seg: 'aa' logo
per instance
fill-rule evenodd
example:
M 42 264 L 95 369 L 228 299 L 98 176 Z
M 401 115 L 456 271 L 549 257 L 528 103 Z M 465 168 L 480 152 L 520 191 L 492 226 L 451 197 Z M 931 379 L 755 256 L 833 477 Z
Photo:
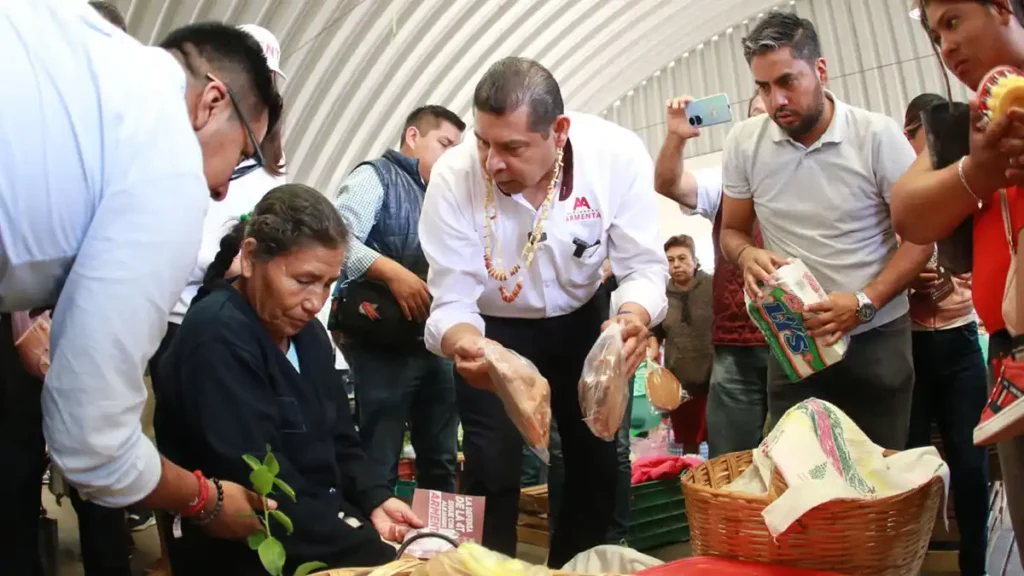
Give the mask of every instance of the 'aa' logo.
M 584 208 L 590 211 L 591 207 L 588 201 L 585 197 L 576 197 L 573 211 L 575 211 Z

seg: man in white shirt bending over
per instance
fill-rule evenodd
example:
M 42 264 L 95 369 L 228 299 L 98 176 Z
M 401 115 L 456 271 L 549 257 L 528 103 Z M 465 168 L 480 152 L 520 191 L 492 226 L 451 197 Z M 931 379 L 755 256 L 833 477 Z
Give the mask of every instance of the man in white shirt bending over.
M 142 372 L 164 333 L 168 313 L 194 263 L 209 197 L 224 197 L 235 164 L 258 153 L 258 143 L 280 115 L 281 103 L 258 45 L 246 35 L 219 24 L 194 25 L 172 34 L 164 49 L 145 47 L 104 20 L 86 3 L 68 0 L 0 2 L 0 76 L 11 79 L 0 92 L 0 316 L 0 450 L 6 463 L 0 489 L 8 497 L 6 536 L 0 540 L 5 573 L 34 575 L 41 573 L 35 535 L 44 451 L 40 420 L 55 463 L 84 497 L 113 508 L 141 502 L 149 508 L 206 515 L 211 535 L 243 539 L 260 525 L 250 514 L 259 501 L 241 485 L 223 482 L 219 487 L 161 457 L 142 433 L 140 419 L 146 393 Z M 50 368 L 42 391 L 28 387 L 13 345 L 9 312 L 54 306 Z M 207 506 L 196 506 L 205 492 Z
M 735 125 L 726 140 L 723 170 L 724 191 L 721 242 L 723 254 L 743 270 L 746 290 L 754 297 L 761 297 L 760 282 L 770 282 L 772 273 L 789 259 L 801 259 L 829 295 L 828 301 L 808 306 L 804 314 L 809 335 L 827 345 L 846 335 L 852 336 L 845 359 L 798 382 L 789 382 L 777 360 L 769 361 L 769 420 L 776 423 L 786 410 L 811 396 L 831 402 L 847 413 L 875 443 L 890 449 L 904 449 L 907 440 L 914 375 L 906 289 L 931 257 L 932 247 L 898 243 L 890 221 L 889 203 L 892 186 L 916 158 L 898 125 L 891 118 L 847 105 L 824 89 L 828 72 L 815 29 L 809 21 L 787 12 L 773 12 L 760 21 L 743 42 L 744 52 L 769 114 Z M 756 217 L 761 227 L 765 249 L 755 246 L 750 235 Z
M 420 219 L 420 242 L 429 264 L 428 285 L 433 301 L 424 336 L 429 350 L 455 360 L 457 400 L 464 431 L 465 485 L 468 493 L 487 497 L 483 545 L 514 557 L 523 441 L 490 386 L 479 343 L 482 335 L 531 359 L 551 385 L 552 411 L 560 433 L 566 466 L 565 493 L 560 516 L 564 520 L 552 535 L 549 565 L 560 566 L 582 551 L 604 543 L 616 501 L 617 467 L 615 443 L 595 438 L 582 419 L 577 390 L 584 359 L 610 315 L 606 298 L 595 297 L 603 278 L 602 263 L 608 257 L 620 286 L 614 295 L 615 322 L 622 323 L 630 374 L 644 357 L 647 328 L 660 322 L 666 310 L 667 261 L 660 246 L 652 161 L 641 140 L 632 132 L 594 116 L 565 112 L 559 86 L 548 70 L 535 61 L 509 57 L 491 66 L 474 90 L 475 130 L 463 143 L 445 153 L 434 167 Z

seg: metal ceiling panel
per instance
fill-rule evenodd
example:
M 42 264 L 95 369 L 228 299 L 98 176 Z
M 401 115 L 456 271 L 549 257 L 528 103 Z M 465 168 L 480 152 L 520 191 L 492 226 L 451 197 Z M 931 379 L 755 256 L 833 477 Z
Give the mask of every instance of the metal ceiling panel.
M 719 27 L 707 26 L 696 44 L 666 58 L 666 63 L 648 78 L 622 91 L 613 103 L 602 111 L 609 119 L 634 130 L 642 137 L 653 155 L 657 154 L 666 134 L 664 107 L 667 100 L 683 93 L 698 97 L 725 91 L 733 103 L 733 117 L 744 120 L 754 85 L 740 46 L 741 40 L 765 13 L 757 10 L 775 9 L 792 10 L 816 24 L 829 72 L 829 87 L 839 98 L 853 105 L 889 115 L 902 124 L 905 108 L 911 99 L 924 92 L 945 93 L 941 68 L 919 23 L 908 16 L 909 0 L 779 0 L 758 9 L 753 2 L 745 4 L 745 13 L 732 12 L 734 19 Z M 731 125 L 720 125 L 703 131 L 702 137 L 687 147 L 686 156 L 691 157 L 720 151 Z M 952 77 L 954 100 L 966 101 L 970 93 Z
M 177 27 L 195 21 L 220 20 L 231 24 L 256 23 L 276 33 L 282 45 L 282 66 L 289 78 L 283 88 L 286 105 L 286 151 L 291 179 L 311 185 L 331 195 L 352 166 L 396 144 L 406 115 L 418 105 L 440 103 L 471 121 L 471 90 L 489 65 L 502 57 L 517 55 L 537 59 L 550 69 L 559 81 L 568 108 L 597 113 L 664 66 L 666 62 L 749 14 L 772 7 L 778 0 L 113 0 L 126 14 L 131 35 L 153 44 Z M 630 112 L 650 145 L 657 141 L 655 127 L 665 95 L 690 84 L 677 74 L 643 86 L 646 103 Z M 732 73 L 731 83 L 741 82 L 734 68 L 711 59 L 699 69 L 718 71 L 715 82 Z M 715 57 L 736 60 L 728 51 Z

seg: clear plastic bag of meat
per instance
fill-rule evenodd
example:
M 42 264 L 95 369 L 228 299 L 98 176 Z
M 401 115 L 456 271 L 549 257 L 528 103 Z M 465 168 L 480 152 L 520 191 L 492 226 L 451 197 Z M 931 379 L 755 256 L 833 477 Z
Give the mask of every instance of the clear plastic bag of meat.
M 646 381 L 648 401 L 653 408 L 665 412 L 671 412 L 690 399 L 690 397 L 674 374 L 662 365 L 658 363 L 649 350 L 647 361 L 647 377 Z
M 493 341 L 485 340 L 483 344 L 484 356 L 489 366 L 489 373 L 495 392 L 502 401 L 507 414 L 522 436 L 527 445 L 545 464 L 549 463 L 549 448 L 551 416 L 550 389 L 549 383 L 539 372 L 535 365 L 527 359 Z
M 607 441 L 613 441 L 621 425 L 628 400 L 629 388 L 628 384 L 631 374 L 627 374 L 622 335 L 622 325 L 613 323 L 602 332 L 586 357 L 579 383 L 578 394 L 580 406 L 585 421 L 595 436 Z

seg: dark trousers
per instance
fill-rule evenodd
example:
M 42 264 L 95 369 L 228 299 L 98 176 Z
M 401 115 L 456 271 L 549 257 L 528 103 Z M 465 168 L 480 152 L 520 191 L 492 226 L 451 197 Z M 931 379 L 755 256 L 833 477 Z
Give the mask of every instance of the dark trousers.
M 967 325 L 943 330 L 913 332 L 913 351 L 915 379 L 908 448 L 931 446 L 932 422 L 936 423 L 942 438 L 945 459 L 950 468 L 952 493 L 960 536 L 959 567 L 964 576 L 983 575 L 986 571 L 987 520 L 988 514 L 988 452 L 986 448 L 973 446 L 973 431 L 987 400 L 987 373 L 978 340 L 978 325 L 973 322 Z
M 751 450 L 757 447 L 762 439 L 768 411 L 767 396 L 767 381 L 769 352 L 767 346 L 738 346 L 716 345 L 714 349 L 714 357 L 706 411 L 709 455 L 713 458 L 727 453 Z
M 584 422 L 578 401 L 578 384 L 584 359 L 599 334 L 601 325 L 608 315 L 607 302 L 597 298 L 573 313 L 564 316 L 535 320 L 485 317 L 487 336 L 531 360 L 550 383 L 553 415 L 558 424 L 565 464 L 564 494 L 559 512 L 565 527 L 556 527 L 552 534 L 549 565 L 560 567 L 580 552 L 605 543 L 615 506 L 617 477 L 616 443 L 602 440 L 593 435 Z M 464 487 L 467 493 L 486 497 L 483 545 L 507 555 L 515 557 L 523 439 L 506 414 L 500 400 L 494 393 L 474 388 L 456 374 L 456 387 L 459 410 L 463 425 L 463 447 L 465 456 Z
M 775 357 L 768 363 L 769 376 L 768 393 L 770 428 L 774 426 L 788 409 L 812 397 L 832 403 L 849 416 L 873 442 L 887 449 L 900 450 L 905 448 L 908 434 L 914 379 L 911 338 L 911 324 L 908 314 L 888 323 L 851 337 L 849 347 L 843 360 L 798 382 L 789 382 Z
M 5 497 L 3 527 L 0 533 L 0 556 L 4 565 L 0 572 L 25 576 L 42 576 L 39 542 L 39 522 L 41 502 L 41 482 L 45 467 L 45 443 L 42 432 L 41 383 L 26 372 L 14 347 L 10 315 L 0 314 L 0 460 L 3 464 L 3 470 L 0 474 L 0 493 Z
M 397 468 L 407 423 L 416 457 L 416 478 L 418 487 L 454 493 L 458 426 L 452 361 L 433 355 L 421 346 L 409 352 L 398 352 L 361 346 L 357 343 L 347 343 L 345 357 L 349 363 L 359 409 L 359 432 L 363 449 L 372 465 L 377 467 L 393 489 L 397 479 Z
M 83 568 L 86 576 L 131 576 L 130 556 L 133 542 L 127 526 L 124 510 L 104 507 L 89 501 L 83 501 L 76 490 L 72 487 L 70 498 L 78 519 L 79 529 L 79 537 Z
M 630 426 L 633 397 L 632 392 L 633 378 L 630 378 L 630 393 L 622 425 L 616 435 L 617 478 L 615 506 L 607 537 L 607 544 L 618 544 L 627 538 L 630 524 L 630 507 L 632 470 L 630 456 Z M 549 531 L 557 529 L 564 488 L 565 471 L 561 440 L 558 431 L 557 425 L 553 424 L 551 432 L 550 455 L 550 470 L 548 475 Z M 530 452 L 530 456 L 539 463 L 539 459 Z

